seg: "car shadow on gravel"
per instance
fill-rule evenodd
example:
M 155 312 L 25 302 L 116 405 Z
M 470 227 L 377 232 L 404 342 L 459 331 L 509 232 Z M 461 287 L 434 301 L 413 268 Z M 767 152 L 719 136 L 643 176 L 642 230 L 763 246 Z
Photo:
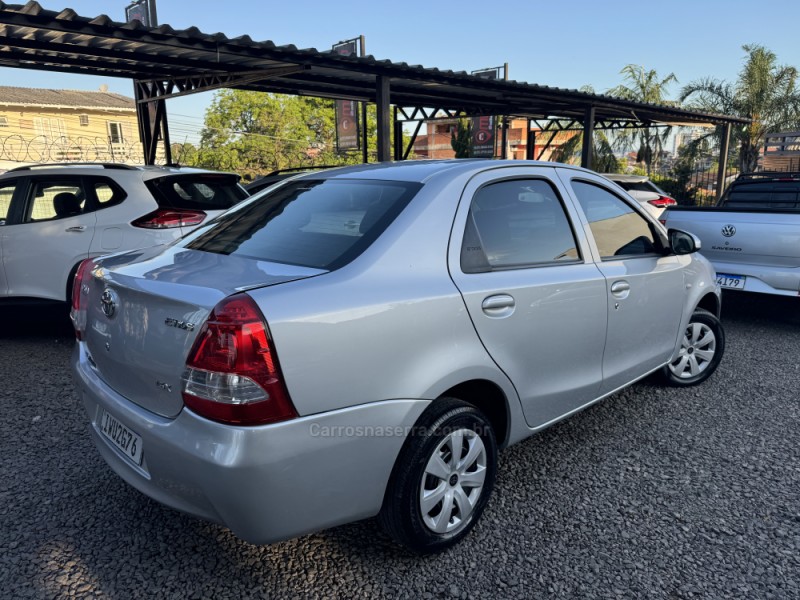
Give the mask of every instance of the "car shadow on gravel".
M 722 302 L 722 322 L 731 321 L 766 325 L 773 324 L 780 326 L 790 325 L 795 326 L 800 326 L 800 297 L 778 296 L 737 291 L 724 291 Z
M 69 307 L 65 304 L 35 304 L 25 305 L 0 303 L 0 339 L 21 338 L 68 338 L 74 335 L 69 316 Z

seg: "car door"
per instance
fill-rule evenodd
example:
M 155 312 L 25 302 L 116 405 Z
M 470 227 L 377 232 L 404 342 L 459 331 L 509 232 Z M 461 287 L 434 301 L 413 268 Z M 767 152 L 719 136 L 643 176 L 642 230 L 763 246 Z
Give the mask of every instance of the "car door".
M 93 204 L 87 201 L 81 176 L 66 176 L 29 177 L 25 193 L 21 218 L 15 223 L 3 227 L 3 261 L 9 296 L 39 298 L 63 301 L 67 298 L 67 282 L 70 272 L 77 263 L 88 257 L 96 222 Z
M 455 222 L 449 258 L 451 277 L 460 291 L 475 328 L 487 351 L 516 387 L 529 427 L 540 427 L 594 400 L 601 386 L 603 349 L 605 344 L 607 304 L 605 279 L 591 259 L 582 230 L 573 227 L 574 208 L 563 202 L 563 191 L 552 167 L 517 167 L 491 170 L 474 177 L 464 190 Z
M 580 218 L 591 233 L 592 251 L 606 280 L 608 301 L 607 308 L 608 332 L 603 361 L 603 393 L 608 393 L 642 376 L 668 362 L 675 348 L 686 291 L 681 257 L 665 253 L 667 243 L 664 230 L 654 221 L 645 217 L 640 208 L 602 183 L 602 179 L 583 172 L 567 169 L 558 169 L 559 173 L 581 210 Z
M 3 263 L 3 235 L 5 228 L 9 223 L 13 222 L 12 205 L 19 182 L 19 178 L 0 181 L 0 297 L 4 297 L 8 295 L 8 289 L 7 280 Z

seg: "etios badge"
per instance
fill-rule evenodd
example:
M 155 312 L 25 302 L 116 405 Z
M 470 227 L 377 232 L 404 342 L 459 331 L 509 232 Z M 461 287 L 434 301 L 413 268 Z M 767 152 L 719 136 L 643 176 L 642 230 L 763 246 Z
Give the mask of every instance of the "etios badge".
M 722 229 L 721 232 L 724 237 L 731 237 L 735 235 L 736 231 L 736 230 L 735 226 L 728 224 L 729 225 L 725 225 Z
M 118 297 L 116 293 L 109 288 L 106 288 L 101 295 L 100 300 L 102 312 L 109 318 L 113 317 L 115 315 L 118 302 Z

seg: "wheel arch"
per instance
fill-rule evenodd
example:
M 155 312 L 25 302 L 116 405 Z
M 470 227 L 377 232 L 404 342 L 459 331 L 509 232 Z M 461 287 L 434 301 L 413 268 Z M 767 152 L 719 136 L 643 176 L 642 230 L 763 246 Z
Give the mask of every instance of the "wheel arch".
M 452 386 L 439 395 L 437 400 L 445 398 L 454 398 L 470 404 L 484 413 L 492 425 L 499 447 L 504 447 L 508 444 L 510 429 L 510 414 L 507 396 L 497 384 L 489 380 L 483 379 L 473 379 Z
M 711 313 L 718 318 L 720 317 L 721 309 L 721 304 L 719 298 L 713 292 L 709 292 L 701 298 L 696 307 L 697 308 L 703 309 Z

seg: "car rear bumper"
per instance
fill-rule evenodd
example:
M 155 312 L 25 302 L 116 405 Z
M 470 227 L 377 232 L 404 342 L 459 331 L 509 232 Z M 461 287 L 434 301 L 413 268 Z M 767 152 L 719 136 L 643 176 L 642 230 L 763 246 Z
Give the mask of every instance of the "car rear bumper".
M 77 343 L 73 358 L 73 375 L 90 419 L 92 437 L 102 456 L 119 476 L 143 493 L 168 506 L 229 527 L 237 536 L 252 543 L 270 543 L 378 514 L 392 468 L 408 432 L 429 402 L 422 400 L 390 400 L 295 419 L 283 423 L 254 427 L 232 427 L 209 421 L 184 408 L 175 419 L 163 418 L 130 402 L 105 384 L 88 362 L 83 343 Z M 101 411 L 106 411 L 141 438 L 143 450 L 141 467 L 133 463 L 100 432 Z
M 800 296 L 800 267 L 788 267 L 782 266 L 774 267 L 762 265 L 755 265 L 736 263 L 730 263 L 712 259 L 712 264 L 718 274 L 736 275 L 746 277 L 742 291 L 789 296 Z

